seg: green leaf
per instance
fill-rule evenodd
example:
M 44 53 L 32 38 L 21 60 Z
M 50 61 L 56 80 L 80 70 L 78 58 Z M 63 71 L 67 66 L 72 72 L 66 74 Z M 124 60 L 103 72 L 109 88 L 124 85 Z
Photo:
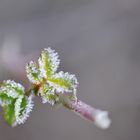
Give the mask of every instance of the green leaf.
M 48 94 L 44 94 L 42 97 L 42 103 L 48 103 L 52 105 L 53 105 L 58 101 L 58 97 L 54 94 L 52 94 L 46 93 Z
M 12 99 L 18 98 L 19 95 L 23 95 L 25 93 L 24 88 L 22 85 L 11 80 L 6 80 L 8 81 L 4 81 L 1 85 L 0 90 L 0 95 L 3 94 L 7 95 L 9 97 L 14 98 Z
M 57 92 L 63 92 L 61 93 L 68 92 L 76 92 L 76 88 L 78 83 L 76 78 L 75 75 L 72 75 L 68 73 L 65 73 L 61 71 L 61 72 L 58 73 L 54 75 L 50 78 L 48 80 L 49 85 L 55 88 Z
M 58 58 L 58 54 L 53 50 L 49 48 L 45 48 L 45 50 L 44 48 L 41 54 L 41 56 L 38 61 L 39 63 L 39 68 L 41 72 L 42 77 L 47 78 L 51 76 L 51 75 L 55 73 L 59 65 L 60 61 Z
M 34 84 L 40 84 L 42 80 L 42 78 L 40 74 L 40 71 L 36 63 L 32 61 L 30 63 L 26 65 L 26 70 L 27 76 L 30 82 Z
M 21 96 L 16 100 L 15 105 L 15 112 L 16 122 L 17 124 L 21 124 L 25 123 L 25 122 L 29 116 L 29 115 L 33 108 L 33 101 L 32 100 L 33 96 L 31 94 L 29 97 L 25 96 Z
M 12 103 L 13 99 L 12 97 L 9 97 L 5 94 L 0 94 L 0 105 L 3 106 L 8 105 Z
M 26 95 L 22 100 L 20 107 L 21 108 L 19 116 L 21 116 L 26 108 L 26 107 L 28 103 Z
M 54 88 L 49 86 L 48 84 L 43 84 L 40 88 L 39 92 L 42 98 L 42 103 L 50 103 L 52 105 L 56 102 L 58 98 L 56 94 L 55 93 Z
M 16 120 L 14 107 L 16 107 L 14 105 L 15 101 L 15 100 L 12 102 L 13 103 L 6 106 L 5 105 L 3 109 L 4 111 L 4 118 L 9 125 L 13 126 Z

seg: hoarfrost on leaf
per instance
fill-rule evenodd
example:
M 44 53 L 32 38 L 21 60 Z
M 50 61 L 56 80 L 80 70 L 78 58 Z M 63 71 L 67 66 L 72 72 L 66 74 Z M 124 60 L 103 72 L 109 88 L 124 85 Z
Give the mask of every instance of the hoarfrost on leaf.
M 24 92 L 24 87 L 22 85 L 11 80 L 6 80 L 8 81 L 4 81 L 1 85 L 0 90 L 0 97 L 1 99 L 1 95 L 7 95 L 7 96 L 12 98 L 16 98 L 20 95 L 23 95 L 25 91 Z
M 15 122 L 16 119 L 15 114 L 15 110 L 14 109 L 15 105 L 14 107 L 15 100 L 13 100 L 13 102 L 11 104 L 7 105 L 6 104 L 3 108 L 4 114 L 4 118 L 9 125 L 13 126 Z
M 56 52 L 50 48 L 47 48 L 43 49 L 43 50 L 41 54 L 41 56 L 38 61 L 39 62 L 39 66 L 41 73 L 42 77 L 47 78 L 49 77 L 56 72 L 60 62 L 61 61 L 57 58 L 59 57 L 57 52 Z
M 57 94 L 56 96 L 55 91 L 53 87 L 51 87 L 47 84 L 44 84 L 40 87 L 39 92 L 42 98 L 42 103 L 50 103 L 51 105 L 55 105 L 54 104 L 57 99 Z
M 76 91 L 77 86 L 78 82 L 75 76 L 75 75 L 67 73 L 69 72 L 63 73 L 65 72 L 61 71 L 60 72 L 55 74 L 50 78 L 48 80 L 49 85 L 55 88 L 57 92 L 61 92 L 62 93 L 67 92 L 71 92 L 75 93 Z
M 36 63 L 32 61 L 30 63 L 26 65 L 26 70 L 27 76 L 30 82 L 34 84 L 40 84 L 41 80 L 42 82 L 42 78 L 40 72 L 40 71 Z
M 30 97 L 24 96 L 20 96 L 22 97 L 18 98 L 15 104 L 15 109 L 16 123 L 19 124 L 24 124 L 27 119 L 28 118 L 30 113 L 32 110 L 34 105 L 32 100 L 33 96 L 33 95 L 28 96 Z

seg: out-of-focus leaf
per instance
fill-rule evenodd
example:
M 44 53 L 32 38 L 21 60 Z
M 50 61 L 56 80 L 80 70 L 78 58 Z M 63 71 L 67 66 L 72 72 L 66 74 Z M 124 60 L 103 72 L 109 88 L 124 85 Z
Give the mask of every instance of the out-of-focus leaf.
M 14 105 L 15 101 L 15 99 L 11 104 L 4 106 L 3 110 L 4 112 L 4 118 L 9 125 L 13 126 L 16 120 L 15 113 L 15 109 L 14 111 L 15 107 Z
M 0 105 L 3 106 L 11 104 L 14 99 L 11 97 L 9 97 L 5 94 L 0 94 Z
M 24 88 L 22 85 L 11 80 L 6 80 L 8 81 L 4 81 L 1 85 L 0 90 L 0 95 L 3 94 L 8 95 L 6 96 L 11 97 L 15 99 L 16 98 L 20 95 L 23 95 L 25 93 Z

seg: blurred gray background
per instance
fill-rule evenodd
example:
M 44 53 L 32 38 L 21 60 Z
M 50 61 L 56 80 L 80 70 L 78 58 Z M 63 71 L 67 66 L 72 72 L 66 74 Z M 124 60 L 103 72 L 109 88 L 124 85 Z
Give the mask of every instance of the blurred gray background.
M 52 109 L 52 107 L 46 104 L 42 105 L 40 99 L 35 99 L 35 107 L 30 117 L 25 124 L 14 128 L 9 127 L 3 120 L 2 115 L 0 115 L 0 139 L 3 140 L 119 140 L 138 140 L 140 136 L 140 125 L 139 121 L 140 117 L 140 0 L 0 0 L 0 80 L 13 79 L 18 82 L 19 81 L 27 87 L 28 85 L 28 81 L 25 75 L 25 64 L 31 60 L 37 60 L 41 49 L 50 46 L 58 52 L 60 56 L 61 62 L 60 68 L 61 70 L 76 74 L 79 82 L 78 95 L 79 98 L 93 106 L 109 111 L 112 119 L 112 126 L 107 130 L 101 130 L 92 124 L 83 120 L 68 110 L 62 109 Z

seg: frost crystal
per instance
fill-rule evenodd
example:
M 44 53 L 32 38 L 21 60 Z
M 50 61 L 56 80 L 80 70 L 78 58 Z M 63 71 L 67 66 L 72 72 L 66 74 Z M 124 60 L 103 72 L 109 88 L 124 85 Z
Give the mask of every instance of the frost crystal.
M 21 108 L 20 108 L 22 101 L 22 100 L 24 96 L 18 96 L 20 97 L 16 100 L 15 105 L 15 114 L 17 124 L 18 122 L 18 118 L 20 114 Z

